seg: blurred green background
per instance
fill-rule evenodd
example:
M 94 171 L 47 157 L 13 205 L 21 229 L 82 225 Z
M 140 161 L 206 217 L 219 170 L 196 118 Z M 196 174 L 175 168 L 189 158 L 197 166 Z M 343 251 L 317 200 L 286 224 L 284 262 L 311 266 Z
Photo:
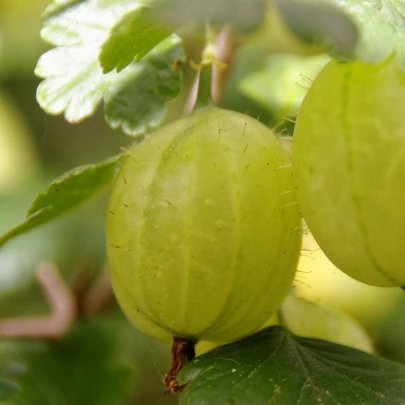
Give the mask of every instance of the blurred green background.
M 62 117 L 51 117 L 40 109 L 34 97 L 39 80 L 33 73 L 38 58 L 48 47 L 40 38 L 40 16 L 49 0 L 0 0 L 0 231 L 4 232 L 23 220 L 27 208 L 37 193 L 53 178 L 78 165 L 96 162 L 119 152 L 120 148 L 130 143 L 130 139 L 120 132 L 109 129 L 100 110 L 96 115 L 77 125 L 67 124 Z M 115 303 L 98 315 L 81 318 L 64 338 L 56 341 L 19 341 L 0 338 L 0 402 L 10 390 L 16 390 L 14 404 L 44 405 L 49 404 L 145 405 L 177 404 L 176 395 L 163 395 L 162 379 L 169 366 L 170 346 L 152 340 L 137 332 L 122 315 Z M 90 280 L 98 278 L 105 260 L 103 227 L 106 193 L 87 203 L 77 211 L 14 240 L 0 250 L 0 317 L 46 313 L 49 308 L 35 280 L 35 268 L 42 260 L 53 260 L 67 281 L 73 283 L 79 268 L 87 267 Z M 325 55 L 308 59 L 288 53 L 306 53 L 283 34 L 281 27 L 273 23 L 272 41 L 263 42 L 263 33 L 248 38 L 235 56 L 235 62 L 223 99 L 224 106 L 246 112 L 273 126 L 279 123 L 283 116 L 293 117 L 305 92 L 296 82 L 306 72 L 316 73 L 327 60 Z M 377 352 L 386 357 L 405 363 L 405 292 L 368 287 L 349 279 L 333 267 L 310 240 L 305 240 L 309 245 L 300 263 L 296 286 L 297 294 L 311 301 L 340 309 L 358 320 L 368 332 Z M 286 120 L 279 128 L 291 133 L 293 125 Z M 177 113 L 183 96 L 172 109 L 172 115 Z M 194 43 L 186 43 L 190 50 L 195 49 Z M 20 388 L 14 387 L 14 381 L 20 384 Z M 264 92 L 262 83 L 268 83 Z

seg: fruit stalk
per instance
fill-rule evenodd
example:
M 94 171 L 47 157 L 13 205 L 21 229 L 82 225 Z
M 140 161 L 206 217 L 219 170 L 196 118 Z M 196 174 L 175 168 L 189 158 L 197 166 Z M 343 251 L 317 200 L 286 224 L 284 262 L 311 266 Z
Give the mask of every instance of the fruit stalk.
M 174 336 L 171 351 L 171 362 L 169 371 L 166 375 L 164 379 L 164 385 L 166 389 L 165 394 L 172 392 L 181 392 L 185 387 L 185 385 L 179 385 L 177 381 L 177 377 L 183 366 L 195 358 L 195 341 L 177 337 Z
M 196 102 L 194 107 L 194 111 L 214 104 L 211 95 L 211 87 L 212 71 L 212 67 L 207 65 L 208 66 L 203 66 L 199 69 L 198 76 L 198 82 L 197 95 Z

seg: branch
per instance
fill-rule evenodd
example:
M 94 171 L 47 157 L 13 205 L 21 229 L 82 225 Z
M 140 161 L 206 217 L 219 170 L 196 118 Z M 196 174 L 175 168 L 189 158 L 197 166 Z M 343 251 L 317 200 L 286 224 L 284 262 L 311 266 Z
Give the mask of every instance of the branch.
M 29 317 L 19 317 L 0 320 L 0 336 L 4 337 L 25 338 L 43 338 L 54 339 L 58 338 L 68 331 L 75 320 L 77 315 L 77 310 L 76 299 L 69 286 L 63 279 L 54 264 L 50 262 L 43 262 L 38 265 L 36 273 L 37 279 L 48 301 L 51 308 L 51 313 L 45 316 Z

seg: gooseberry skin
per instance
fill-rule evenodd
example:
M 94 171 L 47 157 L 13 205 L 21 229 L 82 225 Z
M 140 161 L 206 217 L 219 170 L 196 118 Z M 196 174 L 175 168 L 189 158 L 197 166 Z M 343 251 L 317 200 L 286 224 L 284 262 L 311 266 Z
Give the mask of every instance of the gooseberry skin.
M 405 75 L 395 58 L 392 57 L 378 64 L 367 64 L 357 61 L 343 64 L 332 60 L 315 80 L 303 103 L 296 123 L 293 140 L 293 165 L 297 183 L 299 200 L 304 218 L 321 249 L 338 268 L 356 280 L 375 286 L 396 287 L 405 285 Z
M 170 341 L 173 336 L 197 340 L 231 341 L 257 331 L 278 307 L 290 288 L 295 273 L 300 247 L 300 218 L 292 183 L 291 162 L 274 134 L 258 121 L 245 115 L 213 107 L 207 107 L 189 116 L 159 129 L 130 150 L 130 155 L 117 175 L 111 195 L 106 218 L 107 249 L 111 281 L 119 303 L 130 321 L 140 330 L 158 339 Z

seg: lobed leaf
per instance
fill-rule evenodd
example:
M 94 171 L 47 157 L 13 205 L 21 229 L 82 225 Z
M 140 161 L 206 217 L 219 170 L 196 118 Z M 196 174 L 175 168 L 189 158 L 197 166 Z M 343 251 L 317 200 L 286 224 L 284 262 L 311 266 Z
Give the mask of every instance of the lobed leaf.
M 139 95 L 132 93 L 123 97 L 124 88 L 128 83 L 128 74 L 112 71 L 104 74 L 99 60 L 100 48 L 102 48 L 101 60 L 108 71 L 117 66 L 119 71 L 129 64 L 128 69 L 146 70 L 150 63 L 140 58 L 146 59 L 151 49 L 170 33 L 154 26 L 153 35 L 149 38 L 149 26 L 143 19 L 143 11 L 144 3 L 138 0 L 123 1 L 119 0 L 83 0 L 79 2 L 55 3 L 46 12 L 41 36 L 56 47 L 40 57 L 34 74 L 45 79 L 38 87 L 37 98 L 40 105 L 47 113 L 55 115 L 64 113 L 66 120 L 72 123 L 76 123 L 93 114 L 100 104 L 107 97 L 110 106 L 119 103 L 121 115 L 110 117 L 117 110 L 109 108 L 107 122 L 123 122 L 122 128 L 133 128 L 127 132 L 132 135 L 137 135 L 138 128 L 145 130 L 157 126 L 160 122 L 148 122 L 150 114 L 146 114 L 142 121 L 136 128 L 131 124 L 133 111 L 131 106 L 139 99 Z M 180 72 L 171 70 L 174 60 L 166 59 L 172 55 L 178 56 L 178 60 L 184 60 L 184 56 L 178 36 L 169 36 L 171 48 L 161 47 L 166 63 L 158 68 L 163 71 L 155 80 L 165 79 L 164 71 L 170 77 L 174 89 L 169 98 L 176 97 L 180 90 Z M 147 88 L 141 82 L 144 91 L 141 96 L 150 106 L 159 96 L 166 100 L 167 94 L 158 93 L 164 85 L 158 82 Z M 165 110 L 165 103 L 158 103 L 159 115 L 163 120 Z M 138 80 L 142 80 L 141 75 L 132 76 L 132 84 L 136 86 Z M 116 45 L 122 38 L 126 38 L 121 48 Z M 138 22 L 129 31 L 128 23 Z M 119 89 L 117 96 L 112 89 Z M 149 40 L 144 41 L 147 33 Z
M 154 49 L 138 64 L 132 64 L 120 73 L 120 80 L 113 83 L 106 93 L 105 98 L 105 112 L 106 120 L 112 128 L 121 127 L 126 134 L 137 134 L 146 132 L 150 128 L 158 127 L 164 118 L 166 102 L 176 97 L 180 90 L 179 72 L 175 69 L 166 69 L 175 61 L 184 61 L 183 49 L 179 46 L 180 41 L 178 37 L 173 35 L 162 42 Z
M 139 8 L 126 13 L 122 18 L 113 28 L 109 38 L 104 43 L 101 49 L 100 60 L 104 74 L 116 68 L 118 72 L 130 64 L 133 60 L 138 61 L 156 46 L 171 34 L 170 31 L 161 24 L 153 23 L 146 18 L 147 8 Z
M 183 368 L 179 376 L 179 384 L 189 382 L 180 399 L 180 405 L 199 405 L 203 404 L 218 405 L 309 405 L 318 404 L 325 405 L 348 404 L 401 405 L 405 396 L 405 367 L 361 351 L 321 340 L 297 337 L 279 326 L 265 329 L 243 340 L 220 347 L 197 358 Z
M 74 208 L 85 201 L 103 188 L 110 184 L 121 161 L 125 158 L 125 154 L 121 154 L 100 163 L 78 167 L 66 173 L 52 182 L 45 190 L 38 195 L 27 212 L 26 220 L 9 231 L 0 238 L 0 247 L 11 239 L 17 236 L 41 225 L 57 217 Z

